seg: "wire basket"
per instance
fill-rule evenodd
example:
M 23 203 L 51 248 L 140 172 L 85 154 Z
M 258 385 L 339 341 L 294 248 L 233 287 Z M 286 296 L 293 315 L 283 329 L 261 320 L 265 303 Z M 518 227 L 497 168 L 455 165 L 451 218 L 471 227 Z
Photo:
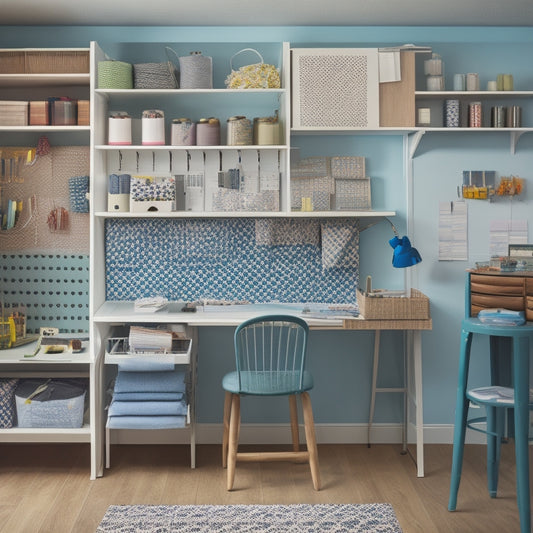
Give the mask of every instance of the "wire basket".
M 371 209 L 371 191 L 370 178 L 358 179 L 343 179 L 339 178 L 335 180 L 335 210 L 350 210 Z

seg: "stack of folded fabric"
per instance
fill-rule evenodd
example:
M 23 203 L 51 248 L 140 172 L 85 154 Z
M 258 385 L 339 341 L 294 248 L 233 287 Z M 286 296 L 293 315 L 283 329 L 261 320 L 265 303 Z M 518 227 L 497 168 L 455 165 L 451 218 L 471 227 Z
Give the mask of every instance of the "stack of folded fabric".
M 112 402 L 109 407 L 107 426 L 112 429 L 164 429 L 185 427 L 187 419 L 186 382 L 186 372 L 177 369 L 161 371 L 138 371 L 122 370 L 119 365 L 119 370 L 115 383 Z

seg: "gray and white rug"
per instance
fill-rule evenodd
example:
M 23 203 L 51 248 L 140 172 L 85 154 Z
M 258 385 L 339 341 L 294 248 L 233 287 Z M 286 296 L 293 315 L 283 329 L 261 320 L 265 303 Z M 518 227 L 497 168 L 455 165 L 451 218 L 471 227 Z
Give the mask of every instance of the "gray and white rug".
M 376 504 L 333 504 L 257 505 L 140 505 L 109 506 L 98 528 L 97 533 L 242 533 L 248 532 L 268 533 L 402 533 L 393 508 L 390 504 L 374 503 Z

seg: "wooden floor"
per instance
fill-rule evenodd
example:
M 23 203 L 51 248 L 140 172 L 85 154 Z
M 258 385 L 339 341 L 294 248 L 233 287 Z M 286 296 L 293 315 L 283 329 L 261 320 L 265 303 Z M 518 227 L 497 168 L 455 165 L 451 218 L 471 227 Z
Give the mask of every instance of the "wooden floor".
M 369 449 L 364 445 L 318 445 L 323 489 L 317 493 L 313 490 L 308 466 L 304 464 L 270 463 L 260 464 L 241 463 L 237 465 L 234 491 L 225 491 L 225 472 L 220 465 L 221 447 L 214 445 L 197 446 L 197 469 L 190 470 L 188 446 L 112 446 L 112 469 L 95 481 L 89 481 L 89 450 L 87 444 L 1 444 L 0 452 L 0 533 L 93 533 L 110 504 L 283 504 L 306 503 L 392 503 L 404 533 L 507 533 L 520 532 L 515 495 L 515 470 L 512 444 L 503 446 L 498 499 L 490 499 L 486 490 L 485 465 L 485 446 L 467 445 L 457 512 L 447 512 L 451 457 L 451 445 L 425 445 L 426 477 L 417 479 L 413 461 L 409 455 L 401 455 L 398 445 L 374 445 Z

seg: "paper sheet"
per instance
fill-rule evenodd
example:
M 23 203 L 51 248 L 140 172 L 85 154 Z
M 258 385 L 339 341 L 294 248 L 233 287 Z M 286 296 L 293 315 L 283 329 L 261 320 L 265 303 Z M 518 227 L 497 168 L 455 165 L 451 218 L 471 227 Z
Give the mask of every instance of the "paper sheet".
M 507 256 L 509 244 L 528 244 L 528 229 L 527 220 L 494 220 L 490 222 L 490 232 L 489 253 L 490 257 L 497 256 Z
M 466 261 L 468 257 L 467 228 L 467 204 L 463 201 L 457 201 L 453 202 L 439 202 L 439 261 Z

